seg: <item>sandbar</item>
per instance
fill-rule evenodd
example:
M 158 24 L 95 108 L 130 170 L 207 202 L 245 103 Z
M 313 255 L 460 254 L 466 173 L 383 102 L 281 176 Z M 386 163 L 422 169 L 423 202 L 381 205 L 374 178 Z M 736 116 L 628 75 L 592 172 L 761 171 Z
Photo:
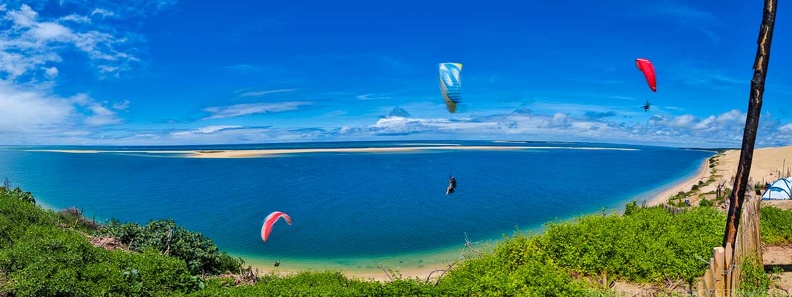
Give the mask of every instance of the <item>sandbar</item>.
M 282 154 L 315 153 L 363 153 L 386 152 L 405 152 L 427 150 L 521 150 L 538 149 L 536 150 L 551 149 L 586 150 L 638 150 L 629 148 L 612 148 L 590 147 L 562 147 L 540 146 L 425 146 L 419 147 L 384 147 L 338 148 L 317 148 L 295 149 L 273 149 L 251 150 L 231 150 L 199 151 L 188 155 L 188 157 L 197 158 L 247 158 L 262 157 L 271 155 Z
M 639 149 L 629 148 L 589 147 L 521 146 L 506 146 L 502 145 L 484 146 L 442 145 L 435 146 L 418 146 L 384 147 L 318 148 L 295 148 L 271 149 L 227 150 L 109 150 L 55 150 L 51 149 L 47 150 L 24 150 L 30 152 L 78 153 L 88 154 L 109 153 L 165 154 L 175 154 L 190 158 L 253 158 L 270 156 L 275 155 L 309 153 L 366 153 L 389 152 L 410 152 L 428 150 L 552 150 L 611 150 L 634 151 Z

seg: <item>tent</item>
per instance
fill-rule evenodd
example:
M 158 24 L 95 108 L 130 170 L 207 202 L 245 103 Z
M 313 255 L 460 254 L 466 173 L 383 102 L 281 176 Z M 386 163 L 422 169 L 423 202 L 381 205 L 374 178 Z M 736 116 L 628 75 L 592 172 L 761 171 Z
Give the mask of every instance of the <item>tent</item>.
M 770 185 L 762 196 L 762 200 L 781 200 L 792 199 L 792 177 L 790 178 L 782 178 L 777 180 Z

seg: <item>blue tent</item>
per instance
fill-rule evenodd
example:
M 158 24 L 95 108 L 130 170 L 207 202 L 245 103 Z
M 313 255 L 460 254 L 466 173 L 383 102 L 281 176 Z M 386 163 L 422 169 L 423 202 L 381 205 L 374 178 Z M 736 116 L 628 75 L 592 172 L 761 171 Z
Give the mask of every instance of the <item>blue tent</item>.
M 788 178 L 781 178 L 772 183 L 766 190 L 762 197 L 763 200 L 783 200 L 792 199 L 792 179 Z

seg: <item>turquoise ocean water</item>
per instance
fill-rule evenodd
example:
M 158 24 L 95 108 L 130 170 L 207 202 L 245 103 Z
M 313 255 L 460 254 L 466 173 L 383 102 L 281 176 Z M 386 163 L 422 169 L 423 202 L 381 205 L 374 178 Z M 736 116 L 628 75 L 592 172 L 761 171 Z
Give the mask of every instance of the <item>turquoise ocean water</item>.
M 171 218 L 181 225 L 210 237 L 221 249 L 252 263 L 269 263 L 279 258 L 285 268 L 290 264 L 310 268 L 376 269 L 378 263 L 416 267 L 436 263 L 459 252 L 466 235 L 474 242 L 497 241 L 517 230 L 535 230 L 548 221 L 607 210 L 620 210 L 628 201 L 648 199 L 662 189 L 693 175 L 713 152 L 672 148 L 576 143 L 513 142 L 452 142 L 456 145 L 528 146 L 533 148 L 510 150 L 421 150 L 405 152 L 330 152 L 275 155 L 260 158 L 200 159 L 172 153 L 144 153 L 140 151 L 361 147 L 429 146 L 452 143 L 444 142 L 374 142 L 162 147 L 7 147 L 0 149 L 0 178 L 7 177 L 11 184 L 32 192 L 41 204 L 58 209 L 74 206 L 82 208 L 87 216 L 102 221 L 112 217 L 144 224 L 152 219 Z M 275 210 L 287 212 L 295 222 L 290 226 L 281 221 L 276 224 L 268 241 L 261 242 L 260 230 L 264 216 Z M 42 149 L 72 149 L 109 150 L 114 152 L 84 154 L 30 151 Z M 450 173 L 458 180 L 457 192 L 447 197 L 444 192 Z

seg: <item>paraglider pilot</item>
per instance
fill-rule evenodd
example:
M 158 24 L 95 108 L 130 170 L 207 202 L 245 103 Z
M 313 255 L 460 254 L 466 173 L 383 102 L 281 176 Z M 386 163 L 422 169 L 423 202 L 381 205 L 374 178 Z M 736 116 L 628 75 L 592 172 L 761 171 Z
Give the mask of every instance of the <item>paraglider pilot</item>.
M 448 184 L 446 195 L 453 193 L 455 189 L 456 185 L 456 181 L 454 177 L 452 175 L 449 180 L 449 186 Z

